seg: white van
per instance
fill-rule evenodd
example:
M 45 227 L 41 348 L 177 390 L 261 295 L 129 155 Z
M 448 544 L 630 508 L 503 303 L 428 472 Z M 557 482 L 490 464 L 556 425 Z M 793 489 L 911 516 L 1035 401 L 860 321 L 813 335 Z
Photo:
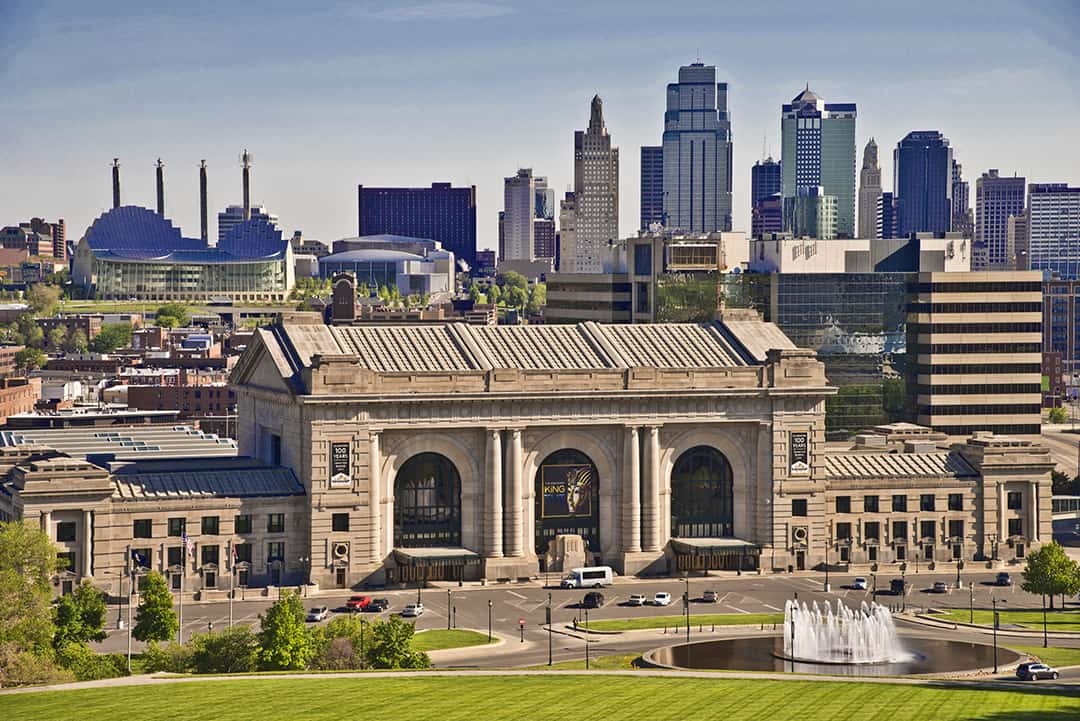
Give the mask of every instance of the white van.
M 611 567 L 606 566 L 573 568 L 560 584 L 564 588 L 598 588 L 613 585 L 613 572 Z

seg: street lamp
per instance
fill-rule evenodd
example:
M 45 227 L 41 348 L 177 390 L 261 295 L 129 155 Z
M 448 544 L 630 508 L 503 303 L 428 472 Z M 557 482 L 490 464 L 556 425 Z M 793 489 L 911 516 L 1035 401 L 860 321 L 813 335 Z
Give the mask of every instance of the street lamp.
M 827 538 L 825 545 L 825 556 L 824 567 L 825 573 L 824 589 L 825 594 L 830 592 L 829 571 L 829 547 L 832 541 L 831 538 Z
M 993 618 L 993 638 L 994 660 L 994 674 L 998 673 L 997 633 L 998 625 L 998 612 L 996 607 L 999 602 L 1005 605 L 1006 601 L 1004 599 L 999 600 L 992 596 Z
M 447 630 L 451 630 L 452 591 L 448 587 L 447 592 L 448 596 L 447 615 Z
M 304 570 L 304 581 L 303 596 L 306 597 L 308 588 L 311 582 L 310 577 L 310 557 L 306 556 L 300 556 L 297 560 L 301 563 Z
M 492 623 L 493 601 L 490 599 L 488 599 L 488 642 L 490 643 L 492 640 Z
M 964 567 L 964 563 L 963 559 L 957 559 L 957 571 L 956 588 L 960 590 L 963 586 L 961 578 L 961 572 Z
M 552 595 L 549 591 L 548 595 L 546 611 L 546 619 L 548 635 L 548 657 L 548 665 L 552 666 L 552 618 L 551 614 L 552 610 L 551 603 L 552 599 Z
M 212 619 L 208 622 L 208 632 L 211 636 L 213 634 L 213 630 L 214 626 Z
M 902 575 L 902 587 L 901 591 L 902 595 L 902 607 L 901 612 L 906 611 L 906 597 L 907 593 L 906 574 L 907 564 L 905 562 L 901 564 L 900 568 Z
M 876 573 L 872 573 L 872 601 L 876 603 Z
M 684 576 L 685 589 L 683 598 L 685 617 L 686 615 L 686 635 L 688 644 L 690 640 L 690 605 L 689 578 Z
M 969 624 L 974 625 L 973 614 L 973 605 L 974 583 L 969 583 Z
M 588 607 L 586 606 L 584 610 L 585 626 L 583 637 L 585 644 L 585 669 L 589 670 L 590 666 L 588 628 L 589 624 L 588 619 Z

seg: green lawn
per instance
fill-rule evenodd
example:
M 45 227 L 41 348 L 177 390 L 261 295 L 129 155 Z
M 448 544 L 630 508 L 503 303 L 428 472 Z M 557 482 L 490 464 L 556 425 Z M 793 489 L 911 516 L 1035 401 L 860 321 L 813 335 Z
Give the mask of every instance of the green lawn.
M 245 719 L 256 717 L 261 721 L 364 719 L 463 721 L 506 719 L 537 721 L 565 721 L 569 719 L 646 719 L 650 721 L 689 721 L 721 719 L 759 719 L 763 721 L 831 721 L 835 719 L 903 721 L 978 719 L 982 721 L 1061 721 L 1080 717 L 1080 696 L 1057 692 L 984 690 L 864 683 L 594 676 L 462 677 L 419 676 L 386 680 L 372 675 L 343 679 L 299 679 L 286 677 L 219 682 L 193 682 L 0 696 L 0 718 L 40 721 L 67 721 L 71 719 L 169 721 L 181 717 L 187 721 Z
M 686 623 L 685 616 L 657 616 L 622 619 L 591 621 L 586 628 L 596 631 L 621 631 L 667 628 L 684 628 Z M 770 614 L 736 614 L 707 614 L 691 615 L 690 619 L 691 627 L 695 632 L 699 626 L 741 625 L 782 624 L 784 617 L 782 613 Z M 586 626 L 580 621 L 578 626 Z
M 486 634 L 468 630 L 457 630 L 435 629 L 417 633 L 413 638 L 412 646 L 415 650 L 426 652 L 438 650 L 483 645 L 488 644 L 488 638 Z
M 638 667 L 633 663 L 642 656 L 639 652 L 630 654 L 615 654 L 594 656 L 590 658 L 590 670 L 631 670 Z M 538 670 L 585 670 L 585 662 L 583 657 L 578 660 L 558 662 L 551 666 L 541 665 L 529 667 Z
M 1001 625 L 1012 624 L 1017 624 L 1033 629 L 1042 630 L 1043 616 L 1041 609 L 1034 610 L 999 610 L 999 621 Z M 1047 611 L 1046 617 L 1048 631 L 1080 631 L 1080 610 L 1076 609 Z M 970 618 L 969 611 L 962 609 L 949 609 L 939 615 L 953 621 L 968 623 Z M 974 623 L 990 626 L 993 620 L 993 611 L 977 609 L 974 612 Z
M 1074 648 L 1069 648 L 1033 646 L 1020 646 L 1010 645 L 1008 647 L 1037 657 L 1045 663 L 1057 667 L 1080 665 L 1080 649 Z

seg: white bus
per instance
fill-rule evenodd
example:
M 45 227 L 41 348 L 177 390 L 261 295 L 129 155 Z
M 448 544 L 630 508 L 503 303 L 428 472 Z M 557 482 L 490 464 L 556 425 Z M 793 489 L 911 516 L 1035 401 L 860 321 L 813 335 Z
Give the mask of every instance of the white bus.
M 597 567 L 572 568 L 569 573 L 561 582 L 562 588 L 598 588 L 613 585 L 613 572 L 610 566 L 599 566 Z

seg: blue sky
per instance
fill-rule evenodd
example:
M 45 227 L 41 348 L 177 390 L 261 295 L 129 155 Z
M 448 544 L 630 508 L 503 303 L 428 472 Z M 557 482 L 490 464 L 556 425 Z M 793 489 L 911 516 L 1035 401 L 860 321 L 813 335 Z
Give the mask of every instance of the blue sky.
M 991 166 L 1035 181 L 1080 183 L 1080 4 L 1072 0 L 1037 2 L 718 2 L 517 2 L 498 0 L 428 0 L 393 2 L 176 2 L 0 0 L 0 225 L 39 215 L 66 218 L 74 238 L 111 202 L 109 162 L 118 156 L 123 166 L 124 203 L 154 206 L 153 163 L 161 156 L 167 165 L 167 213 L 190 237 L 198 234 L 197 164 L 204 157 L 210 168 L 210 213 L 241 199 L 237 155 L 246 146 L 256 155 L 252 198 L 279 214 L 284 230 L 328 241 L 356 234 L 356 185 L 424 185 L 441 180 L 478 185 L 480 247 L 494 247 L 504 178 L 524 166 L 549 177 L 560 194 L 572 179 L 572 132 L 586 124 L 592 94 L 602 95 L 608 129 L 621 150 L 620 232 L 630 235 L 638 228 L 639 146 L 660 142 L 665 85 L 675 79 L 678 66 L 701 58 L 728 82 L 733 121 L 736 229 L 748 229 L 750 168 L 765 145 L 778 154 L 779 108 L 807 83 L 827 101 L 858 103 L 858 151 L 871 135 L 879 141 L 886 187 L 891 186 L 891 149 L 907 131 L 937 129 L 949 137 L 969 181 Z

